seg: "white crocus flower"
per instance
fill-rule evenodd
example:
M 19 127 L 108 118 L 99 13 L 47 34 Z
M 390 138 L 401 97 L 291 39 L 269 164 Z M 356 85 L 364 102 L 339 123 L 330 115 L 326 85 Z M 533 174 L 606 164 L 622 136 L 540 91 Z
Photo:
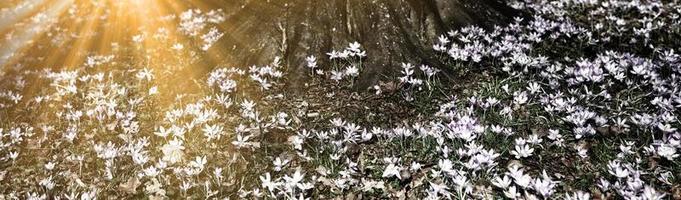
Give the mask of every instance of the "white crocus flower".
M 504 191 L 504 195 L 508 198 L 512 199 L 516 199 L 520 197 L 522 195 L 517 191 L 515 186 L 511 186 L 506 190 Z
M 517 159 L 528 157 L 533 155 L 534 149 L 529 146 L 529 145 L 526 144 L 522 146 L 517 145 L 515 146 L 515 150 L 511 151 L 511 154 L 515 156 L 516 160 Z
M 401 168 L 392 163 L 391 162 L 384 170 L 382 176 L 384 178 L 389 178 L 394 176 L 398 178 L 399 179 L 401 179 L 400 172 Z
M 509 177 L 510 176 L 504 175 L 503 178 L 499 177 L 500 176 L 495 177 L 492 181 L 492 184 L 496 186 L 497 187 L 504 189 L 508 188 L 511 185 L 512 181 Z

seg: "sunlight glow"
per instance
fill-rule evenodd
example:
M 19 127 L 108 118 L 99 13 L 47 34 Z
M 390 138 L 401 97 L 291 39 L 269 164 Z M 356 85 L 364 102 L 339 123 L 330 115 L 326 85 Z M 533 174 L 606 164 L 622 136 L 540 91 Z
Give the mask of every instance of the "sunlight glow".
M 39 34 L 43 32 L 50 27 L 51 24 L 56 23 L 53 19 L 59 16 L 69 5 L 73 3 L 73 0 L 59 0 L 49 6 L 48 5 L 46 10 L 34 16 L 32 16 L 27 24 L 18 28 L 11 33 L 5 34 L 5 42 L 0 46 L 4 47 L 0 49 L 0 66 L 4 66 L 21 48 L 33 42 L 32 40 Z M 29 4 L 25 5 L 25 4 L 16 9 L 16 15 L 9 19 L 0 21 L 0 30 L 7 29 L 7 25 L 17 21 L 34 7 L 39 2 L 43 2 L 40 0 L 32 0 Z
M 159 85 L 161 91 L 168 91 L 159 94 L 160 103 L 169 105 L 175 102 L 178 94 L 187 93 L 198 93 L 200 89 L 190 80 L 205 75 L 205 70 L 215 67 L 214 63 L 225 63 L 223 59 L 211 52 L 211 48 L 223 35 L 224 24 L 218 24 L 225 19 L 223 11 L 206 5 L 201 1 L 129 0 L 18 0 L 13 3 L 2 4 L 7 8 L 0 8 L 0 47 L 0 75 L 15 69 L 39 69 L 70 70 L 97 67 L 101 69 L 122 70 L 150 70 L 159 75 L 153 80 L 153 85 Z M 26 90 L 24 95 L 28 98 L 33 97 L 31 90 Z M 172 74 L 182 74 L 185 76 L 172 76 Z M 177 84 L 163 84 L 171 81 Z

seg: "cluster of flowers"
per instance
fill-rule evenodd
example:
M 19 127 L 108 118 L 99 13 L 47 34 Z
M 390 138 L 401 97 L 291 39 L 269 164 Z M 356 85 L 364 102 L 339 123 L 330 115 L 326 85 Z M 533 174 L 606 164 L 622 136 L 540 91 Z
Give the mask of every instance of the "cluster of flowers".
M 334 81 L 339 82 L 346 77 L 353 80 L 358 77 L 362 68 L 362 61 L 367 55 L 365 50 L 361 50 L 361 45 L 357 42 L 349 43 L 349 47 L 340 52 L 334 50 L 327 54 L 332 62 L 332 68 L 329 73 L 329 78 Z M 316 62 L 316 58 L 313 56 L 311 56 L 306 59 L 307 61 L 307 66 L 313 70 L 317 68 Z M 323 74 L 323 72 L 320 68 L 315 71 L 318 74 Z
M 185 94 L 179 94 L 174 102 L 165 102 L 158 95 L 169 91 L 159 91 L 159 87 L 155 86 L 158 74 L 153 70 L 145 68 L 137 70 L 116 70 L 116 62 L 97 62 L 107 69 L 93 69 L 89 67 L 67 71 L 40 70 L 10 71 L 7 76 L 15 77 L 15 82 L 2 90 L 14 93 L 23 91 L 26 76 L 49 84 L 31 95 L 30 99 L 22 98 L 9 102 L 3 101 L 3 116 L 15 116 L 14 121 L 3 121 L 0 130 L 0 159 L 6 162 L 0 177 L 5 198 L 43 199 L 48 198 L 74 198 L 91 199 L 101 195 L 110 195 L 120 192 L 127 194 L 143 193 L 152 198 L 161 198 L 173 195 L 187 195 L 188 191 L 200 191 L 208 197 L 221 193 L 227 196 L 236 195 L 236 189 L 225 189 L 238 186 L 235 167 L 243 167 L 244 155 L 240 155 L 239 151 L 251 151 L 261 146 L 250 138 L 261 138 L 273 129 L 282 130 L 291 129 L 289 115 L 283 112 L 272 113 L 272 108 L 255 106 L 267 99 L 276 99 L 277 95 L 258 95 L 258 90 L 266 91 L 277 86 L 271 81 L 282 77 L 278 60 L 269 65 L 260 67 L 254 65 L 247 71 L 235 68 L 220 68 L 212 72 L 204 84 L 206 94 L 195 97 Z M 45 167 L 35 174 L 25 174 L 25 166 L 36 164 Z M 99 183 L 118 183 L 117 187 L 107 188 Z M 235 92 L 241 90 L 253 91 L 247 95 Z M 9 177 L 25 177 L 9 182 Z M 223 172 L 224 167 L 232 170 Z M 257 160 L 254 156 L 247 160 Z M 238 85 L 235 79 L 243 83 Z M 32 183 L 34 177 L 38 182 Z
M 532 10 L 535 14 L 532 19 L 517 19 L 507 27 L 496 27 L 489 31 L 474 27 L 466 28 L 441 36 L 434 49 L 449 56 L 453 63 L 471 63 L 475 67 L 495 73 L 502 79 L 502 83 L 490 83 L 488 90 L 481 91 L 469 99 L 487 112 L 497 112 L 506 119 L 498 120 L 503 124 L 521 124 L 541 127 L 538 134 L 548 134 L 548 139 L 559 148 L 573 145 L 576 154 L 583 159 L 592 160 L 590 156 L 601 156 L 589 149 L 585 144 L 594 143 L 617 146 L 621 142 L 620 148 L 623 152 L 610 160 L 609 170 L 597 169 L 610 172 L 616 179 L 599 174 L 602 187 L 597 193 L 606 197 L 615 194 L 628 199 L 660 199 L 670 194 L 674 185 L 669 183 L 678 163 L 679 133 L 675 127 L 679 127 L 678 110 L 681 105 L 681 97 L 678 92 L 681 72 L 674 44 L 668 40 L 679 35 L 671 30 L 679 29 L 677 4 L 647 3 L 624 1 L 558 1 L 553 2 L 514 2 L 517 8 Z M 515 138 L 515 149 L 509 152 L 517 159 L 531 157 L 536 151 L 530 144 L 541 144 L 542 140 L 533 132 L 528 138 Z M 509 188 L 505 193 L 508 198 L 516 198 L 516 188 Z M 588 193 L 567 195 L 571 198 L 589 197 Z M 650 170 L 640 171 L 640 165 L 654 166 Z M 497 126 L 495 132 L 505 132 L 506 126 Z M 620 167 L 619 162 L 637 163 Z M 567 133 L 575 139 L 565 138 L 560 133 Z M 654 178 L 645 179 L 640 174 L 646 174 Z M 626 48 L 619 46 L 621 42 L 627 43 Z M 659 189 L 671 191 L 665 195 Z M 659 162 L 668 164 L 660 166 Z
M 180 19 L 179 30 L 183 33 L 189 36 L 200 36 L 200 38 L 203 42 L 201 49 L 204 51 L 206 51 L 216 42 L 224 35 L 216 26 L 226 19 L 222 10 L 220 9 L 214 10 L 204 13 L 198 9 L 190 9 L 180 14 L 179 19 Z

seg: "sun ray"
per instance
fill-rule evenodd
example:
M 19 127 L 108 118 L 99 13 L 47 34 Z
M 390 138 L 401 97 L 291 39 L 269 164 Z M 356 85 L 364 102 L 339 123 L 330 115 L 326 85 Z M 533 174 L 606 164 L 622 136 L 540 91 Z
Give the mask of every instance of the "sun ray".
M 10 38 L 6 38 L 5 43 L 2 44 L 3 47 L 0 51 L 0 67 L 3 67 L 12 60 L 15 55 L 20 54 L 21 49 L 28 46 L 31 46 L 32 40 L 49 28 L 50 24 L 53 24 L 55 18 L 65 11 L 65 10 L 74 0 L 56 0 L 47 7 L 45 11 L 31 18 L 29 24 L 15 31 Z
M 253 39 L 244 32 L 250 31 L 238 19 L 231 22 L 210 24 L 197 35 L 188 35 L 180 30 L 180 15 L 190 9 L 197 9 L 204 13 L 215 10 L 225 14 L 244 12 L 245 7 L 237 6 L 239 3 L 229 3 L 205 0 L 199 1 L 131 0 L 120 1 L 110 0 L 29 0 L 35 4 L 41 3 L 50 8 L 46 15 L 58 26 L 28 33 L 31 27 L 41 27 L 42 24 L 34 23 L 13 30 L 22 37 L 12 39 L 12 44 L 0 50 L 2 56 L 9 58 L 1 61 L 2 66 L 11 64 L 10 60 L 28 65 L 32 69 L 48 68 L 69 70 L 82 68 L 89 57 L 114 55 L 117 59 L 133 65 L 124 68 L 135 70 L 146 68 L 152 69 L 159 75 L 153 84 L 169 86 L 165 82 L 175 82 L 182 87 L 168 88 L 169 93 L 163 96 L 164 102 L 172 102 L 176 93 L 201 93 L 200 88 L 191 81 L 202 77 L 216 67 L 234 66 L 240 62 L 232 60 L 235 55 L 229 55 L 237 48 L 247 47 L 248 40 Z M 222 35 L 221 42 L 213 43 L 211 48 L 204 49 L 202 35 L 210 28 L 217 28 Z M 14 13 L 31 13 L 26 5 L 25 8 L 19 9 Z M 20 56 L 21 49 L 40 49 L 40 51 L 26 52 Z M 261 3 L 256 1 L 243 4 L 251 6 Z M 53 36 L 65 37 L 60 41 L 54 41 Z M 162 31 L 165 38 L 154 38 Z M 140 35 L 139 42 L 133 41 L 135 35 Z M 185 46 L 181 49 L 174 50 L 175 45 Z M 265 2 L 256 6 L 267 6 Z M 109 65 L 99 67 L 109 69 Z M 33 7 L 34 10 L 39 9 L 38 5 Z M 182 74 L 185 76 L 177 76 L 172 74 Z M 10 20 L 15 20 L 21 17 L 15 17 Z
M 78 65 L 82 64 L 85 59 L 86 55 L 91 46 L 95 41 L 90 38 L 97 34 L 95 27 L 99 25 L 99 18 L 104 10 L 104 6 L 100 5 L 95 5 L 93 10 L 91 14 L 87 17 L 85 24 L 78 28 L 79 30 L 76 36 L 82 38 L 76 40 L 74 45 L 70 47 L 70 51 L 65 57 L 62 66 L 69 68 L 77 67 Z
M 0 16 L 3 20 L 0 20 L 0 33 L 10 28 L 15 24 L 21 20 L 33 14 L 40 8 L 43 7 L 46 0 L 28 0 L 22 2 L 11 9 L 9 9 L 5 12 L 0 12 Z

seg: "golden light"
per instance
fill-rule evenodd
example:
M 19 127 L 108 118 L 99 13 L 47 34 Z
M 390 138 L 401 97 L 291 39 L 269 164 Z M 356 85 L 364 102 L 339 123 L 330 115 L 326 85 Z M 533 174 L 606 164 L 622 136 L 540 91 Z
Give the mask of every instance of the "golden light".
M 0 45 L 0 66 L 4 66 L 10 62 L 19 52 L 23 48 L 33 43 L 33 39 L 46 30 L 54 21 L 49 19 L 57 17 L 64 12 L 65 8 L 71 4 L 72 0 L 61 0 L 52 2 L 51 6 L 46 6 L 47 2 L 44 0 L 30 0 L 18 4 L 12 8 L 3 9 L 1 14 L 4 20 L 0 20 L 0 33 L 4 33 L 4 39 Z
M 207 68 L 216 67 L 202 63 L 212 63 L 204 60 L 219 59 L 201 47 L 202 34 L 190 36 L 180 31 L 180 16 L 189 9 L 208 8 L 199 1 L 138 0 L 8 0 L 0 4 L 0 74 L 8 70 L 19 67 L 23 69 L 82 69 L 91 60 L 101 57 L 113 56 L 118 66 L 101 66 L 122 68 L 151 69 L 157 74 L 156 84 L 160 86 L 160 91 L 171 91 L 160 94 L 171 103 L 177 93 L 192 93 L 197 91 L 189 81 L 202 75 Z M 30 99 L 31 91 L 25 91 L 25 95 Z M 183 76 L 172 76 L 172 74 L 183 74 Z M 163 84 L 170 82 L 177 84 Z
M 124 3 L 135 6 L 139 6 L 145 4 L 143 3 L 147 2 L 151 0 L 121 0 L 117 2 L 119 2 Z

